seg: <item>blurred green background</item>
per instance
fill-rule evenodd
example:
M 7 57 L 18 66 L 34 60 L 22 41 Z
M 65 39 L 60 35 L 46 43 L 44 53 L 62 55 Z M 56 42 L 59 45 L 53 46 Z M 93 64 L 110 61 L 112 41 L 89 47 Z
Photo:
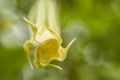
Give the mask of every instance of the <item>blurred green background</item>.
M 27 25 L 23 20 L 22 17 L 27 16 L 31 7 L 34 4 L 35 0 L 0 0 L 0 80 L 120 80 L 120 0 L 57 0 L 58 4 L 58 8 L 60 12 L 60 16 L 61 26 L 62 36 L 64 41 L 63 45 L 65 46 L 71 40 L 75 37 L 77 38 L 77 39 L 70 49 L 68 53 L 68 55 L 65 61 L 63 62 L 59 62 L 55 61 L 52 63 L 55 63 L 63 67 L 63 70 L 60 70 L 53 68 L 38 69 L 34 68 L 34 70 L 31 70 L 28 64 L 25 53 L 22 47 L 22 46 L 27 39 L 29 39 L 29 33 Z

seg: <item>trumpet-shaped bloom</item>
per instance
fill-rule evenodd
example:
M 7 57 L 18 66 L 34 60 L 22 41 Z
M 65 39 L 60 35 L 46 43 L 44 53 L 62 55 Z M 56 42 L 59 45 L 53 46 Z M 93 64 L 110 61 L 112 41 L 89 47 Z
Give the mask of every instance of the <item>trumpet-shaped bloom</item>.
M 34 22 L 34 21 L 32 22 L 25 18 L 24 19 L 28 24 L 30 27 L 32 31 L 31 32 L 31 36 L 30 40 L 27 40 L 24 44 L 24 48 L 26 52 L 27 56 L 27 58 L 31 67 L 32 68 L 33 68 L 32 63 L 30 57 L 30 49 L 29 51 L 30 46 L 34 46 L 35 47 L 34 54 L 34 62 L 35 66 L 39 68 L 43 68 L 47 66 L 50 66 L 55 67 L 59 69 L 63 69 L 61 67 L 54 64 L 50 64 L 51 61 L 54 60 L 63 61 L 66 57 L 68 51 L 71 45 L 75 40 L 74 38 L 69 44 L 68 44 L 66 48 L 64 48 L 61 46 L 62 42 L 62 37 L 61 39 L 60 33 L 58 29 L 59 29 L 57 25 L 54 26 L 55 23 L 56 25 L 55 19 L 57 18 L 53 17 L 53 19 L 48 19 L 52 17 L 50 17 L 46 19 L 43 19 L 47 16 L 43 14 L 42 13 L 41 18 L 44 17 L 42 20 L 40 18 L 41 23 L 42 21 L 43 23 L 40 24 L 39 22 Z M 51 10 L 46 13 L 48 16 L 52 16 L 54 11 L 53 7 L 51 7 L 51 4 L 53 3 L 49 3 L 50 5 L 48 6 L 52 8 L 46 10 Z M 39 3 L 41 3 L 41 5 L 46 6 L 42 4 L 44 3 L 43 2 L 47 0 L 42 0 L 44 1 Z M 37 6 L 41 6 L 39 5 L 37 4 Z M 47 20 L 47 23 L 44 22 L 46 22 Z M 42 8 L 44 8 L 43 6 Z M 45 11 L 44 9 L 43 11 Z

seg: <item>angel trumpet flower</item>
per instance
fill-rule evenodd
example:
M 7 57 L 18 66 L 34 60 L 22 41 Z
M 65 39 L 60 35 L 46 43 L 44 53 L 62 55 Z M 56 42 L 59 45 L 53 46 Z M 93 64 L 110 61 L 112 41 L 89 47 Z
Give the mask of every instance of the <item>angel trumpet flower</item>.
M 38 0 L 32 8 L 29 15 L 30 22 L 28 19 L 24 18 L 25 21 L 27 22 L 31 29 L 31 33 L 30 40 L 28 40 L 25 42 L 23 47 L 24 47 L 27 57 L 29 63 L 31 67 L 32 68 L 33 68 L 32 63 L 30 57 L 30 52 L 29 50 L 30 46 L 34 46 L 35 47 L 34 54 L 34 62 L 35 66 L 39 68 L 43 68 L 47 66 L 50 66 L 55 67 L 59 69 L 63 69 L 61 67 L 54 64 L 50 64 L 51 61 L 54 60 L 63 61 L 66 57 L 68 51 L 70 47 L 75 40 L 74 38 L 69 44 L 68 44 L 66 48 L 64 48 L 61 46 L 62 42 L 62 39 L 60 35 L 60 31 L 58 18 L 56 8 L 56 4 L 55 0 Z

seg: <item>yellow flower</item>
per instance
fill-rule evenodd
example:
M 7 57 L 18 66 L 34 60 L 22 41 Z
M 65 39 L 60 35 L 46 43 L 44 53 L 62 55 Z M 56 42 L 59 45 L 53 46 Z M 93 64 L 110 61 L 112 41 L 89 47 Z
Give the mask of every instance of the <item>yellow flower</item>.
M 60 35 L 59 27 L 55 21 L 56 20 L 57 22 L 57 18 L 52 14 L 56 14 L 55 11 L 55 3 L 53 1 L 49 0 L 48 1 L 46 0 L 39 0 L 35 6 L 36 7 L 33 7 L 38 9 L 38 12 L 40 12 L 39 9 L 41 10 L 43 7 L 43 9 L 45 8 L 45 10 L 42 10 L 44 14 L 42 14 L 36 15 L 36 18 L 34 18 L 33 22 L 32 22 L 25 18 L 24 19 L 29 25 L 32 31 L 31 32 L 31 36 L 30 40 L 27 40 L 24 44 L 24 48 L 26 52 L 27 56 L 27 58 L 31 67 L 32 68 L 33 68 L 32 63 L 30 59 L 30 52 L 29 50 L 30 46 L 34 46 L 35 47 L 34 54 L 34 62 L 35 66 L 39 68 L 43 68 L 47 66 L 50 66 L 55 67 L 59 69 L 63 69 L 61 67 L 54 64 L 50 64 L 51 61 L 54 60 L 62 61 L 66 58 L 67 52 L 71 45 L 75 40 L 74 38 L 69 44 L 68 44 L 66 48 L 64 48 L 61 46 L 62 42 L 62 39 Z M 41 21 L 34 20 L 37 19 L 37 16 L 42 18 L 42 17 L 44 18 L 39 20 Z M 34 15 L 37 13 L 32 12 L 32 15 Z M 52 20 L 51 18 L 50 20 L 51 16 L 53 16 Z M 40 21 L 44 23 L 39 23 Z M 48 18 L 45 17 L 47 16 Z M 45 5 L 46 3 L 46 6 Z M 47 6 L 47 9 L 46 7 Z M 44 15 L 45 14 L 47 15 Z M 33 20 L 33 17 L 32 18 Z

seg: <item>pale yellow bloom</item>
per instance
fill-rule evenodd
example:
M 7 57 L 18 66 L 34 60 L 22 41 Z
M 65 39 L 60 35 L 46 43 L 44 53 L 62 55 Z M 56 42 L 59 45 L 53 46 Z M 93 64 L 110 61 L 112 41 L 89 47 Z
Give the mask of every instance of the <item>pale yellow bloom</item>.
M 34 15 L 34 17 L 30 18 L 34 21 L 32 22 L 25 18 L 24 19 L 29 25 L 32 31 L 31 32 L 31 36 L 30 40 L 27 40 L 24 45 L 24 48 L 26 52 L 27 56 L 27 58 L 31 67 L 32 68 L 33 68 L 32 63 L 30 59 L 30 52 L 29 50 L 30 46 L 34 46 L 35 47 L 34 54 L 34 62 L 35 66 L 37 66 L 39 68 L 43 68 L 47 66 L 51 66 L 55 67 L 59 69 L 63 69 L 62 68 L 54 64 L 50 64 L 51 61 L 54 60 L 62 61 L 66 58 L 67 52 L 71 45 L 75 40 L 74 38 L 69 44 L 68 44 L 66 48 L 64 48 L 61 46 L 62 42 L 62 39 L 60 35 L 60 31 L 59 26 L 56 21 L 57 21 L 57 18 L 55 14 L 56 14 L 55 10 L 54 6 L 55 8 L 55 3 L 51 0 L 39 0 L 36 5 L 35 5 L 31 11 L 35 8 L 37 8 L 38 9 L 37 12 L 41 12 L 39 10 L 44 11 L 38 15 L 37 14 L 35 18 L 35 16 L 36 12 L 32 12 L 32 15 Z M 45 7 L 47 6 L 47 8 Z M 39 20 L 38 18 L 39 16 Z M 46 6 L 45 5 L 46 3 Z

